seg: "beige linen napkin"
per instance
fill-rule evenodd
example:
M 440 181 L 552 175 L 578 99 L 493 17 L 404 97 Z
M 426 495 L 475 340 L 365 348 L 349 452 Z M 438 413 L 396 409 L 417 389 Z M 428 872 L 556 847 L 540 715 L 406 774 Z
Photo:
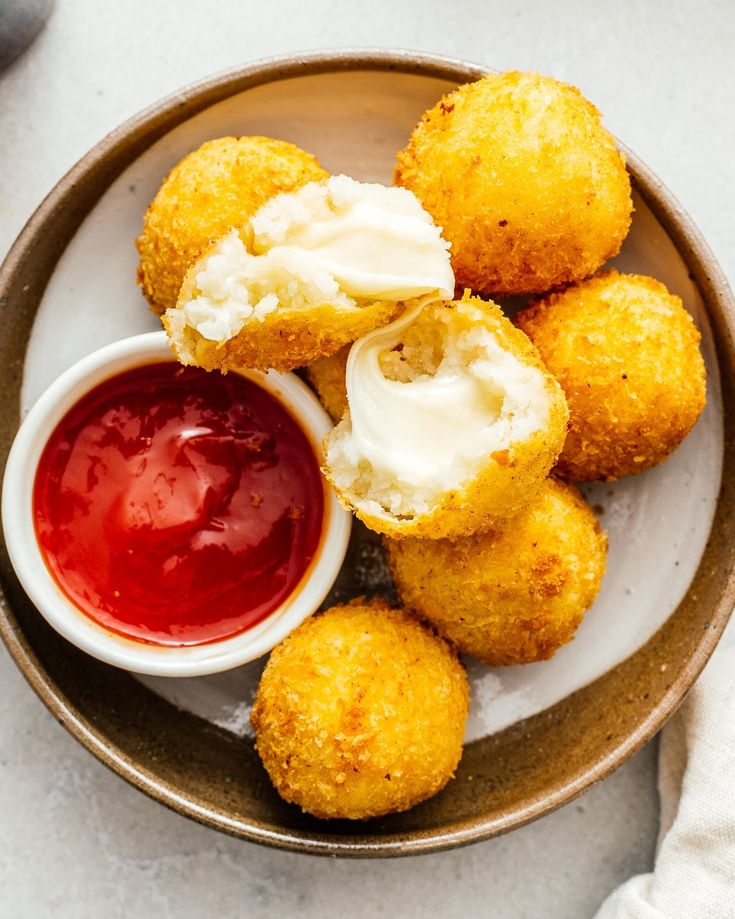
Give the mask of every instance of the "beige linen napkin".
M 686 700 L 662 732 L 659 759 L 659 790 L 661 802 L 661 821 L 655 865 L 652 873 L 633 877 L 610 895 L 594 919 L 735 919 L 735 626 L 733 622 Z

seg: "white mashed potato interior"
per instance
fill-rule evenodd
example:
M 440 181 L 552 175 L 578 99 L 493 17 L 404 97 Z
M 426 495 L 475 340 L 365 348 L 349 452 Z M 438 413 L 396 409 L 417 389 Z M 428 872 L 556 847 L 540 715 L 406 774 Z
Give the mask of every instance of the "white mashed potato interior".
M 189 327 L 211 342 L 223 343 L 236 336 L 248 321 L 262 321 L 280 308 L 293 309 L 329 305 L 348 312 L 379 300 L 404 301 L 435 291 L 447 298 L 453 294 L 454 282 L 446 241 L 411 191 L 355 181 L 346 176 L 334 176 L 325 182 L 311 183 L 294 192 L 275 196 L 256 213 L 242 234 L 233 228 L 200 262 L 195 273 L 192 294 L 166 315 L 173 338 L 181 339 Z
M 544 374 L 504 349 L 487 325 L 462 323 L 456 310 L 427 305 L 423 317 L 419 306 L 391 324 L 362 337 L 353 347 L 348 360 L 346 381 L 350 412 L 331 435 L 328 447 L 328 461 L 335 486 L 358 501 L 362 510 L 378 517 L 412 518 L 432 511 L 448 492 L 473 479 L 494 453 L 509 450 L 513 444 L 524 441 L 548 423 L 550 398 Z

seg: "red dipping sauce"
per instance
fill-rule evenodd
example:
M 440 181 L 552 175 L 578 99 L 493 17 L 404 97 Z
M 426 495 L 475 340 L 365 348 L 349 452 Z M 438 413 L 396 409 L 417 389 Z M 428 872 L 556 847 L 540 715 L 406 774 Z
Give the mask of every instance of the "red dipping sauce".
M 86 616 L 115 633 L 148 643 L 180 646 L 209 643 L 242 633 L 267 617 L 296 589 L 317 551 L 324 517 L 324 492 L 317 459 L 305 432 L 277 399 L 254 382 L 235 373 L 224 376 L 167 362 L 140 367 L 109 379 L 84 396 L 60 422 L 47 443 L 38 466 L 34 488 L 34 513 L 37 538 L 47 565 L 62 591 Z

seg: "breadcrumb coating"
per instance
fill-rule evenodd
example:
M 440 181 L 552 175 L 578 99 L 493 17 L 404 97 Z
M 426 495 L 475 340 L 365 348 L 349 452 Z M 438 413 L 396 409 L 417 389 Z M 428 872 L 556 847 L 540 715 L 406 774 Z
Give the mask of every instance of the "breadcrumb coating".
M 140 256 L 137 280 L 153 310 L 159 314 L 175 306 L 186 271 L 214 241 L 224 235 L 231 227 L 243 225 L 268 199 L 279 193 L 292 191 L 309 182 L 325 179 L 328 175 L 314 156 L 289 142 L 258 136 L 229 137 L 210 140 L 183 158 L 167 175 L 145 214 L 143 230 L 136 243 Z
M 575 488 L 550 478 L 532 503 L 518 515 L 496 529 L 455 540 L 386 540 L 389 564 L 400 597 L 406 607 L 427 620 L 461 652 L 480 659 L 492 666 L 528 663 L 550 658 L 561 646 L 571 640 L 584 615 L 597 596 L 605 569 L 607 540 L 592 511 Z
M 367 601 L 360 599 L 307 620 L 273 651 L 261 679 L 252 714 L 258 752 L 277 791 L 287 801 L 320 818 L 365 819 L 405 810 L 439 792 L 453 775 L 461 756 L 469 693 L 466 673 L 447 643 L 428 628 L 380 600 Z
M 699 345 L 701 336 L 680 298 L 671 294 L 663 284 L 649 277 L 606 271 L 587 281 L 535 303 L 517 315 L 516 323 L 534 342 L 548 368 L 564 389 L 570 409 L 569 429 L 557 472 L 572 481 L 612 480 L 648 469 L 665 460 L 689 433 L 704 408 L 706 399 L 706 371 Z
M 348 407 L 345 381 L 346 365 L 351 345 L 348 344 L 336 353 L 313 362 L 306 369 L 306 376 L 310 384 L 314 389 L 321 403 L 332 419 L 337 422 L 341 419 Z
M 405 149 L 398 153 L 395 182 L 413 190 L 452 244 L 452 261 L 458 285 L 492 295 L 537 294 L 590 275 L 619 250 L 631 223 L 632 198 L 623 155 L 617 150 L 612 136 L 602 127 L 598 110 L 574 87 L 534 73 L 509 72 L 489 75 L 449 93 L 424 115 Z

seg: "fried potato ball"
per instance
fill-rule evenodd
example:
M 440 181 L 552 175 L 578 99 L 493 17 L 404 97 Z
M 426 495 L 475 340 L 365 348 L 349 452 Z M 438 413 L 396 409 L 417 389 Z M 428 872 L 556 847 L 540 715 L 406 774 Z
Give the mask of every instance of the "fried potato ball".
M 247 232 L 233 230 L 229 236 L 215 244 L 188 271 L 183 282 L 177 307 L 165 311 L 162 320 L 175 355 L 181 364 L 222 371 L 249 369 L 289 371 L 333 354 L 352 339 L 392 320 L 405 307 L 403 303 L 382 300 L 360 303 L 357 307 L 346 310 L 327 293 L 311 302 L 290 307 L 288 288 L 293 281 L 291 274 L 271 280 L 266 297 L 272 293 L 286 304 L 269 313 L 248 316 L 242 326 L 232 335 L 227 328 L 222 338 L 204 336 L 188 319 L 186 307 L 200 299 L 199 277 L 207 272 L 208 264 L 220 258 L 225 250 L 232 250 L 236 239 L 247 238 Z M 242 246 L 244 252 L 249 247 L 246 241 Z
M 277 791 L 287 801 L 320 818 L 362 819 L 405 810 L 439 792 L 453 775 L 459 761 L 468 707 L 468 681 L 464 670 L 447 643 L 423 625 L 381 601 L 358 600 L 309 619 L 274 649 L 261 679 L 252 714 L 258 752 Z
M 231 230 L 188 269 L 175 308 L 167 310 L 162 319 L 178 361 L 211 370 L 270 369 L 291 370 L 332 354 L 349 342 L 386 323 L 426 295 L 452 296 L 454 284 L 447 243 L 416 197 L 406 189 L 358 182 L 342 174 L 269 199 L 243 227 Z
M 213 241 L 221 237 L 233 226 L 240 226 L 270 198 L 278 193 L 294 190 L 309 182 L 325 179 L 328 174 L 320 165 L 315 157 L 291 143 L 260 136 L 218 138 L 205 143 L 182 159 L 167 175 L 145 215 L 143 232 L 136 242 L 140 257 L 137 279 L 153 310 L 159 313 L 175 305 L 186 271 Z
M 315 361 L 306 368 L 306 376 L 310 384 L 314 389 L 321 403 L 333 420 L 339 422 L 347 408 L 347 400 L 345 380 L 346 366 L 351 344 L 349 344 L 332 355 Z
M 617 150 L 612 136 L 601 126 L 599 111 L 572 86 L 532 73 L 490 74 L 449 94 L 425 114 L 396 162 L 395 182 L 413 190 L 452 244 L 452 259 L 457 283 L 488 294 L 509 295 L 545 291 L 590 275 L 618 251 L 630 227 L 632 206 L 630 183 L 622 154 Z
M 665 460 L 690 432 L 706 403 L 706 371 L 699 345 L 701 337 L 680 298 L 671 294 L 663 284 L 649 277 L 609 271 L 531 305 L 517 315 L 516 322 L 534 342 L 550 372 L 557 378 L 566 394 L 570 410 L 569 430 L 557 471 L 566 478 L 578 481 L 611 480 L 645 470 Z
M 349 411 L 325 440 L 325 471 L 341 502 L 373 530 L 393 537 L 414 536 L 426 538 L 457 537 L 484 529 L 514 514 L 532 499 L 552 468 L 564 441 L 568 414 L 563 392 L 541 361 L 530 341 L 504 316 L 498 305 L 468 296 L 460 301 L 435 303 L 355 342 L 346 364 Z
M 547 659 L 572 638 L 584 615 L 596 598 L 605 569 L 607 540 L 593 513 L 576 489 L 552 478 L 547 480 L 540 494 L 523 512 L 499 528 L 456 540 L 386 540 L 390 568 L 403 603 L 430 622 L 461 651 L 494 666 L 527 663 Z

